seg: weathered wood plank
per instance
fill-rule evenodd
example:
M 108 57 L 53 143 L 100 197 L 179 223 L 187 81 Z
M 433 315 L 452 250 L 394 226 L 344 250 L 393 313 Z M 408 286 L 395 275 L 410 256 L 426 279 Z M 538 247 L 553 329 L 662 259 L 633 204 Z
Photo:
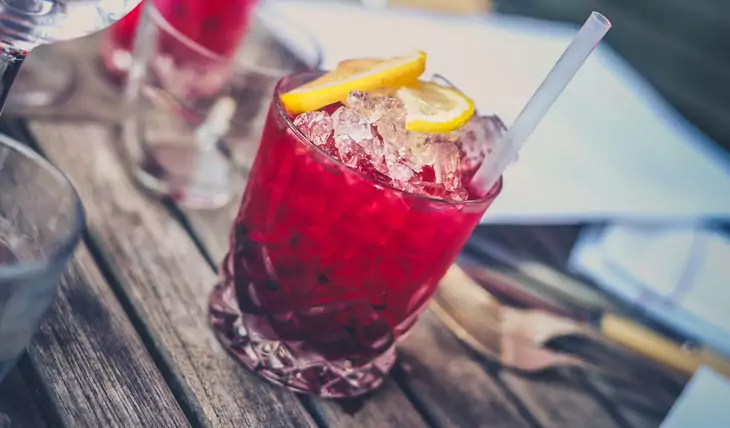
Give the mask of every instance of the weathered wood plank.
M 433 314 L 427 311 L 423 315 L 411 334 L 399 347 L 399 356 L 404 373 L 403 381 L 421 409 L 429 413 L 429 418 L 444 427 L 529 427 L 530 423 L 523 416 L 499 383 L 485 371 L 481 365 L 470 357 L 457 339 L 440 324 Z
M 125 174 L 113 149 L 111 130 L 99 124 L 52 124 L 35 122 L 30 126 L 40 145 L 52 161 L 65 171 L 77 189 L 86 207 L 90 233 L 139 323 L 144 326 L 144 335 L 155 353 L 165 366 L 174 391 L 185 400 L 190 412 L 200 425 L 220 427 L 287 426 L 292 427 L 313 426 L 314 422 L 293 394 L 264 382 L 238 365 L 219 345 L 207 323 L 207 298 L 216 280 L 216 276 L 189 236 L 163 206 L 143 196 L 133 185 Z
M 540 376 L 526 378 L 503 370 L 499 375 L 510 389 L 516 393 L 527 408 L 535 417 L 541 426 L 548 428 L 578 427 L 605 428 L 626 428 L 617 422 L 595 398 L 588 394 L 585 389 L 565 376 L 546 373 Z
M 687 380 L 684 376 L 671 372 L 640 356 L 624 349 L 575 337 L 564 337 L 554 341 L 552 345 L 566 350 L 600 366 L 605 373 L 612 373 L 620 376 L 612 377 L 603 374 L 585 373 L 585 379 L 606 402 L 610 402 L 618 413 L 633 427 L 655 427 L 660 424 L 681 392 Z
M 49 426 L 45 420 L 41 417 L 41 412 L 34 400 L 29 386 L 22 377 L 20 370 L 17 368 L 10 372 L 0 385 L 0 428 L 45 428 Z
M 337 402 L 311 397 L 309 399 L 315 412 L 327 423 L 332 426 L 343 427 L 399 427 L 403 426 L 414 427 L 425 426 L 424 422 L 418 413 L 395 383 L 389 380 L 376 393 L 364 400 L 359 400 L 355 403 L 338 404 Z M 216 261 L 220 261 L 228 250 L 228 238 L 229 230 L 235 216 L 240 198 L 236 198 L 231 204 L 219 210 L 205 211 L 183 210 L 195 233 L 202 243 L 208 254 Z
M 67 427 L 127 427 L 134 426 L 157 427 L 188 427 L 188 422 L 164 379 L 155 365 L 109 286 L 103 278 L 85 245 L 81 245 L 60 282 L 60 292 L 50 312 L 45 318 L 28 351 L 28 359 L 49 400 Z
M 608 401 L 615 403 L 616 410 L 632 428 L 658 428 L 666 416 L 674 400 L 665 405 L 661 399 L 656 400 L 654 395 L 665 395 L 660 391 L 656 391 L 660 388 L 651 388 L 648 386 L 641 388 L 637 386 L 617 385 L 613 384 L 605 379 L 592 379 L 592 384 L 601 395 Z
M 348 400 L 333 401 L 312 397 L 307 397 L 313 409 L 328 426 L 341 428 L 390 427 L 427 427 L 423 419 L 393 380 L 389 378 L 377 391 L 365 397 Z

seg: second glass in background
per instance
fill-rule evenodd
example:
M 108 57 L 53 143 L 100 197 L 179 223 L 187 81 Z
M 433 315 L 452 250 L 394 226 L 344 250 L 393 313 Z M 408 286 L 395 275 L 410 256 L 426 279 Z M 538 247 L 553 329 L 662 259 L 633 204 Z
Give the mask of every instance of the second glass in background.
M 377 181 L 375 177 L 346 165 L 303 136 L 279 101 L 281 94 L 319 77 L 319 73 L 297 73 L 281 79 L 273 96 L 258 151 L 231 235 L 231 248 L 221 266 L 221 283 L 211 295 L 210 320 L 219 340 L 241 363 L 270 380 L 294 390 L 334 398 L 358 396 L 378 387 L 395 362 L 395 343 L 407 335 L 458 252 L 501 189 L 501 183 L 483 197 L 465 202 L 454 202 L 410 193 Z
M 171 0 L 149 0 L 175 31 L 181 36 L 220 56 L 229 58 L 234 56 L 247 29 L 251 14 L 258 0 L 189 0 L 182 2 Z M 131 66 L 134 42 L 145 2 L 136 8 L 111 28 L 103 42 L 101 54 L 105 68 L 114 77 L 123 78 Z
M 231 183 L 250 167 L 258 142 L 258 138 L 273 87 L 279 79 L 295 70 L 317 69 L 322 58 L 320 46 L 312 35 L 265 8 L 259 8 L 255 14 L 247 9 L 236 12 L 242 26 L 236 27 L 229 22 L 224 43 L 214 44 L 216 50 L 207 49 L 213 39 L 208 34 L 201 43 L 185 34 L 195 34 L 192 30 L 179 31 L 177 26 L 187 23 L 176 17 L 168 19 L 169 12 L 156 7 L 168 0 L 155 0 L 146 3 L 106 33 L 100 56 L 111 78 L 124 79 L 129 68 L 110 67 L 109 52 L 116 52 L 117 63 L 124 66 L 128 55 L 136 70 L 129 79 L 126 91 L 126 117 L 123 135 L 131 169 L 138 182 L 158 196 L 167 196 L 186 206 L 194 208 L 215 208 L 226 203 L 235 192 L 231 192 Z M 143 41 L 132 56 L 126 49 L 134 31 L 139 31 Z M 193 4 L 202 0 L 191 0 L 187 5 L 209 17 L 221 11 L 211 7 L 196 8 Z
M 228 133 L 236 105 L 229 94 L 233 58 L 248 23 L 248 11 L 235 11 L 234 2 L 249 8 L 251 1 L 226 2 L 234 9 L 224 10 L 221 2 L 188 1 L 182 4 L 165 0 L 147 2 L 135 12 L 141 14 L 136 45 L 132 54 L 130 73 L 124 95 L 125 120 L 123 134 L 124 146 L 133 175 L 143 186 L 159 196 L 167 196 L 184 205 L 196 208 L 213 208 L 223 205 L 230 199 L 232 171 L 229 160 L 220 149 L 222 140 Z M 127 31 L 130 22 L 126 21 L 111 31 Z M 237 25 L 232 24 L 234 14 Z

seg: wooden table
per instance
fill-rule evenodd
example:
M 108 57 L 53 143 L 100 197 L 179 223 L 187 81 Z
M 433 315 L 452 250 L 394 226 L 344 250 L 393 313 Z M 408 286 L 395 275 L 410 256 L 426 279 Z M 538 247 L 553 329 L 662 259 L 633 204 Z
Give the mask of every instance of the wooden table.
M 207 323 L 207 298 L 216 280 L 216 265 L 227 249 L 227 233 L 236 208 L 235 204 L 214 212 L 194 212 L 146 197 L 126 175 L 115 151 L 116 126 L 114 110 L 118 102 L 118 89 L 98 73 L 95 37 L 56 47 L 75 58 L 81 75 L 77 92 L 64 106 L 24 112 L 9 112 L 3 119 L 4 131 L 37 148 L 69 176 L 83 200 L 88 218 L 88 231 L 60 283 L 59 295 L 23 360 L 0 389 L 0 426 L 22 427 L 328 427 L 657 427 L 681 389 L 681 384 L 655 381 L 621 382 L 583 371 L 557 369 L 530 376 L 516 374 L 471 351 L 453 336 L 431 313 L 425 312 L 411 336 L 399 348 L 399 363 L 381 389 L 365 399 L 336 402 L 292 393 L 262 380 L 235 362 L 216 341 Z M 236 154 L 244 172 L 255 151 L 262 111 L 268 95 L 262 90 L 258 97 L 244 97 L 240 100 L 249 106 L 239 119 L 242 138 Z M 566 249 L 537 235 L 517 240 L 554 254 Z M 616 349 L 607 350 L 611 360 L 631 361 L 634 357 Z M 504 228 L 479 232 L 521 236 Z

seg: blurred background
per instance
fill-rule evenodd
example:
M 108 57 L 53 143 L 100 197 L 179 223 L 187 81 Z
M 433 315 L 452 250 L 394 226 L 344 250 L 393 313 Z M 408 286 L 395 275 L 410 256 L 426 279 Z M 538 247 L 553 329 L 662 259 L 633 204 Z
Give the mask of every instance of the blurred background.
M 492 10 L 505 14 L 513 14 L 576 23 L 581 23 L 591 10 L 599 10 L 611 18 L 615 30 L 607 34 L 606 42 L 634 67 L 684 116 L 718 143 L 726 150 L 730 150 L 730 123 L 725 119 L 730 112 L 730 85 L 727 78 L 730 73 L 730 52 L 727 39 L 728 23 L 724 18 L 730 10 L 730 3 L 722 0 L 696 0 L 691 2 L 676 0 L 498 0 L 491 3 Z
M 523 16 L 576 24 L 582 24 L 591 11 L 598 10 L 610 18 L 614 27 L 604 40 L 643 75 L 673 107 L 726 150 L 730 151 L 730 122 L 722 119 L 730 116 L 730 52 L 728 38 L 723 36 L 730 28 L 725 18 L 730 11 L 730 3 L 722 0 L 696 0 L 691 2 L 682 0 L 462 0 L 363 0 L 364 5 L 374 8 L 393 7 L 441 12 L 448 14 L 475 14 L 496 13 L 506 15 Z M 339 3 L 359 3 L 355 0 L 330 0 Z

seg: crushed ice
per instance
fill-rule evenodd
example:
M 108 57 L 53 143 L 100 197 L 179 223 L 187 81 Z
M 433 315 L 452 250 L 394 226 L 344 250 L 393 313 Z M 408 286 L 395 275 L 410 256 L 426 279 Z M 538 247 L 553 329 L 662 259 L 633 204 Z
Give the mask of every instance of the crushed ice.
M 496 116 L 475 116 L 459 130 L 444 134 L 427 134 L 405 131 L 405 110 L 398 99 L 387 93 L 366 93 L 353 91 L 342 105 L 330 115 L 324 111 L 304 113 L 295 118 L 294 123 L 308 139 L 350 167 L 357 169 L 377 180 L 412 193 L 455 201 L 463 201 L 469 198 L 467 187 L 473 175 L 503 135 L 505 127 Z

